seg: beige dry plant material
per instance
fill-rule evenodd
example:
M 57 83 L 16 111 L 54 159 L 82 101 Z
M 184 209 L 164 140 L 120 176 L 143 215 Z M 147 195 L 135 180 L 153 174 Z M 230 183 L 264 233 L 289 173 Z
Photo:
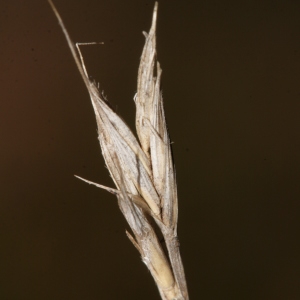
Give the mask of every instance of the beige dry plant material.
M 48 0 L 61 26 L 79 71 L 88 90 L 95 113 L 98 130 L 100 144 L 105 161 L 112 178 L 117 188 L 115 189 L 103 186 L 78 177 L 83 180 L 111 192 L 117 196 L 119 206 L 127 221 L 133 233 L 126 232 L 129 238 L 141 255 L 143 261 L 150 271 L 158 287 L 162 300 L 188 300 L 188 294 L 184 271 L 180 255 L 177 234 L 178 208 L 175 172 L 165 118 L 160 83 L 162 70 L 156 59 L 156 24 L 158 3 L 155 4 L 150 32 L 145 34 L 146 40 L 142 54 L 138 74 L 138 84 L 135 98 L 136 110 L 136 128 L 139 142 L 122 119 L 108 106 L 107 102 L 99 91 L 97 85 L 89 79 L 79 47 L 81 45 L 72 42 L 60 16 L 51 0 Z M 164 251 L 153 226 L 153 219 L 164 238 L 166 245 L 167 251 Z

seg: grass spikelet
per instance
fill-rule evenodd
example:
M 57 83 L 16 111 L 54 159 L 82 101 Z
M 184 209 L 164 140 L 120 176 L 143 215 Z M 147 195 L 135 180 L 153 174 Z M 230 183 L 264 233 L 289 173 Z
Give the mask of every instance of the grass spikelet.
M 95 83 L 89 79 L 80 50 L 80 44 L 73 44 L 60 16 L 51 0 L 48 0 L 57 18 L 65 36 L 79 71 L 90 95 L 96 118 L 99 140 L 103 156 L 111 176 L 116 186 L 116 189 L 103 186 L 78 177 L 80 179 L 104 189 L 117 196 L 119 206 L 133 233 L 125 232 L 139 252 L 143 261 L 150 271 L 156 283 L 162 299 L 167 300 L 189 300 L 184 271 L 179 251 L 179 244 L 177 236 L 178 204 L 175 172 L 171 152 L 170 142 L 165 119 L 160 83 L 162 71 L 156 59 L 156 24 L 158 4 L 155 3 L 151 27 L 149 33 L 144 33 L 146 39 L 138 71 L 137 92 L 135 97 L 136 111 L 136 127 L 138 140 L 125 123 L 108 105 Z M 154 229 L 152 220 L 155 221 L 165 240 L 167 251 L 163 249 Z

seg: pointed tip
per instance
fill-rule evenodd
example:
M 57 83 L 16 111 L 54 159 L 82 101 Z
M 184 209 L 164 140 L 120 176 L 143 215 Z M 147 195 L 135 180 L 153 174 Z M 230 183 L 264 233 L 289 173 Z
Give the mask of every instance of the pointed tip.
M 64 25 L 61 17 L 57 9 L 52 0 L 48 0 L 48 2 L 51 8 L 59 22 L 60 26 L 63 27 L 63 31 L 65 27 Z
M 71 51 L 73 57 L 75 61 L 77 67 L 88 90 L 90 93 L 90 83 L 88 78 L 85 73 L 85 69 L 82 64 L 80 58 L 80 52 L 78 53 L 75 45 L 71 39 L 71 38 L 57 9 L 52 1 L 53 0 L 48 0 L 48 2 L 56 17 L 65 37 L 68 45 Z
M 155 32 L 156 28 L 157 19 L 158 3 L 156 0 L 154 7 L 152 19 L 152 23 L 151 27 L 150 32 Z
M 55 7 L 52 1 L 53 0 L 48 0 L 48 4 L 49 3 L 51 7 Z

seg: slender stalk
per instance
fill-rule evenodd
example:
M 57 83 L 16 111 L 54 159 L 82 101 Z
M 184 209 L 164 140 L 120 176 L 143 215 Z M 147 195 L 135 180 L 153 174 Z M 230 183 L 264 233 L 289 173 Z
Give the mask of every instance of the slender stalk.
M 95 113 L 101 150 L 110 174 L 114 181 L 116 189 L 103 186 L 78 177 L 78 178 L 111 192 L 117 196 L 119 206 L 133 233 L 126 232 L 127 236 L 140 253 L 143 261 L 151 272 L 163 300 L 189 300 L 183 265 L 179 250 L 179 244 L 177 235 L 178 207 L 177 192 L 175 170 L 172 157 L 170 141 L 165 119 L 160 83 L 162 70 L 156 59 L 156 25 L 158 2 L 155 3 L 150 31 L 144 34 L 146 39 L 138 72 L 137 93 L 135 97 L 136 111 L 136 128 L 139 141 L 122 119 L 107 105 L 107 101 L 103 98 L 95 82 L 90 81 L 78 44 L 73 43 L 59 14 L 52 1 L 48 0 L 57 18 L 62 29 L 81 76 L 88 90 Z M 154 229 L 152 219 L 156 222 L 166 243 L 167 252 L 164 251 Z

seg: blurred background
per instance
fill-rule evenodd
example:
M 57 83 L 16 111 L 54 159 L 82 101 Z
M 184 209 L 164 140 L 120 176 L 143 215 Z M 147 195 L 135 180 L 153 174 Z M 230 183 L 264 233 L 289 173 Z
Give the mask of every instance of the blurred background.
M 179 203 L 179 238 L 191 299 L 220 300 L 249 300 L 256 299 L 289 300 L 300 299 L 300 249 L 299 242 L 300 150 L 299 123 L 300 102 L 300 1 L 279 1 L 195 1 L 163 0 L 159 2 L 158 23 L 158 57 L 163 69 L 162 84 L 168 125 L 172 140 L 178 179 Z M 135 249 L 124 234 L 128 226 L 119 210 L 114 196 L 78 180 L 74 174 L 105 185 L 114 186 L 102 159 L 97 137 L 96 124 L 89 98 L 57 21 L 46 0 L 1 0 L 0 19 L 0 300 L 79 299 L 160 299 L 155 284 Z M 105 44 L 82 48 L 88 72 L 100 85 L 112 105 L 134 131 L 134 101 L 138 65 L 144 42 L 142 31 L 149 31 L 154 1 L 84 0 L 69 1 L 55 0 L 56 5 L 74 41 L 79 42 L 97 41 Z

